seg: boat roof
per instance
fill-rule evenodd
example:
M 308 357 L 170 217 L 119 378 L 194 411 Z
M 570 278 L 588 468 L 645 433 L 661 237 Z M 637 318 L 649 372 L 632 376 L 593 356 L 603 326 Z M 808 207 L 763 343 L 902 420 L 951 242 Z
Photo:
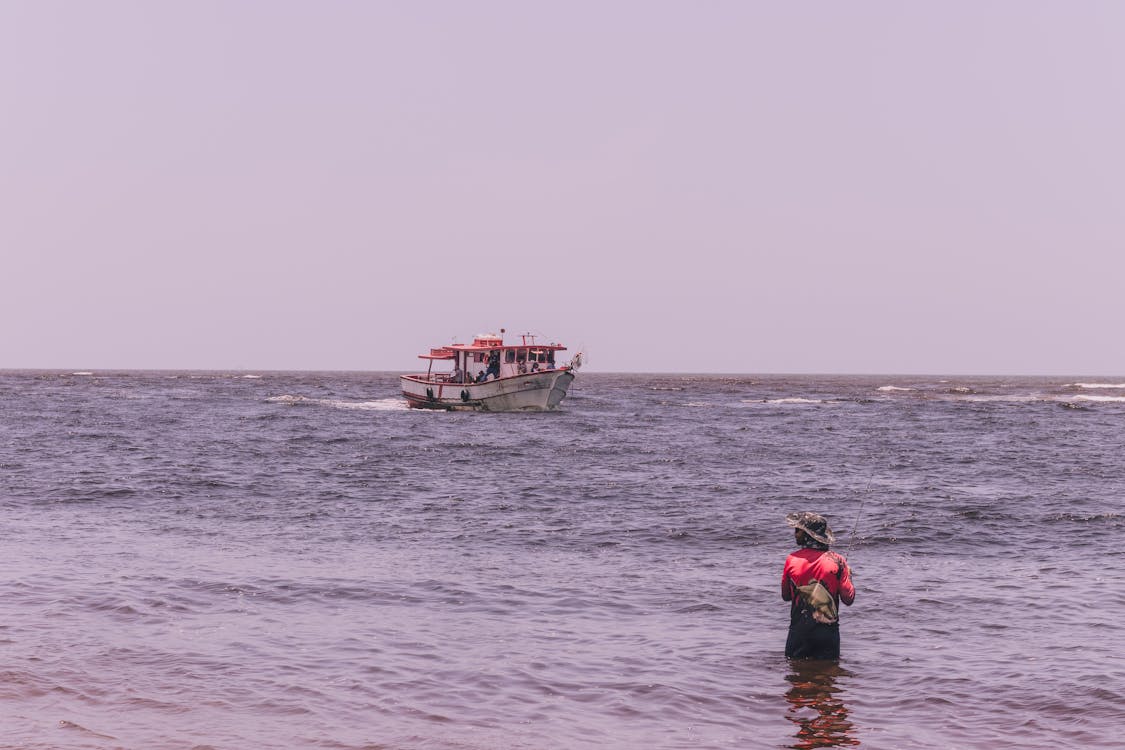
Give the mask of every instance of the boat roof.
M 528 334 L 524 336 L 524 342 L 505 344 L 500 336 L 496 336 L 492 334 L 483 334 L 475 337 L 472 344 L 453 344 L 442 347 L 432 348 L 429 353 L 419 355 L 419 358 L 434 360 L 445 360 L 454 358 L 456 352 L 476 352 L 495 351 L 509 349 L 530 349 L 537 352 L 566 350 L 566 346 L 556 343 L 541 344 L 533 342 L 535 337 Z M 531 338 L 533 340 L 528 343 L 527 338 Z

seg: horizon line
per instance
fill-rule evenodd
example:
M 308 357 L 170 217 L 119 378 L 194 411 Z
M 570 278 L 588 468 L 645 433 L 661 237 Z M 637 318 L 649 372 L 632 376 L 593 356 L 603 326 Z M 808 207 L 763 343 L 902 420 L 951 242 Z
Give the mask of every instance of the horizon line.
M 1125 378 L 1125 374 L 1081 372 L 971 372 L 901 371 L 897 372 L 825 371 L 674 371 L 652 370 L 592 370 L 582 369 L 579 374 L 606 375 L 640 375 L 694 377 L 777 377 L 792 376 L 815 377 L 879 377 L 926 378 L 949 377 L 982 378 L 1013 377 L 1057 378 L 1093 377 Z M 265 373 L 282 374 L 315 373 L 342 373 L 353 374 L 364 373 L 398 375 L 413 373 L 414 370 L 392 369 L 346 369 L 217 367 L 186 368 L 164 367 L 143 368 L 133 367 L 89 367 L 83 368 L 61 367 L 0 367 L 0 373 L 55 373 L 67 375 L 91 373 L 158 373 L 162 372 L 207 373 L 223 373 L 227 372 L 243 374 Z

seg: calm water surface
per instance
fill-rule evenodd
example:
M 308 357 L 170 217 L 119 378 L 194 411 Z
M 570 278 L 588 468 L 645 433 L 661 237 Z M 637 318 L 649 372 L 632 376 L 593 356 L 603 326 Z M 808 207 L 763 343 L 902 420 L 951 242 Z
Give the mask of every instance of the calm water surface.
M 0 592 L 0 748 L 465 748 L 1118 748 L 1125 730 L 1125 552 L 1125 378 L 1005 379 L 890 377 L 580 375 L 560 413 L 509 416 L 407 411 L 392 374 L 0 372 L 0 500 L 4 519 Z M 843 614 L 841 662 L 790 664 L 782 656 L 788 608 L 779 597 L 779 571 L 793 539 L 783 515 L 802 508 L 828 514 L 854 567 L 858 601 Z

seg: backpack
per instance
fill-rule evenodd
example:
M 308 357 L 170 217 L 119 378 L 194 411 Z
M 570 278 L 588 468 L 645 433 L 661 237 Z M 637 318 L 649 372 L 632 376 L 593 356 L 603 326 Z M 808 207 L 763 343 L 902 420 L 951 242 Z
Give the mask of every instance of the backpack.
M 838 622 L 838 611 L 834 598 L 821 580 L 815 578 L 805 585 L 795 587 L 801 603 L 814 622 L 825 624 L 833 624 Z
M 810 582 L 802 586 L 793 585 L 800 603 L 799 611 L 805 616 L 811 618 L 814 622 L 824 624 L 833 624 L 838 622 L 839 616 L 836 601 L 825 584 L 819 578 L 813 578 Z M 836 560 L 837 566 L 836 575 L 838 580 L 842 579 L 843 567 L 837 556 Z

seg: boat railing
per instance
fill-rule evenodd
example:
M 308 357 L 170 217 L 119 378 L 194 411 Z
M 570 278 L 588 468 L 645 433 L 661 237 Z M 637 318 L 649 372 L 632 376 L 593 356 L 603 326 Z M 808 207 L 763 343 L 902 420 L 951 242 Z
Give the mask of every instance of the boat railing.
M 575 369 L 572 365 L 563 365 L 559 366 L 554 363 L 550 363 L 536 367 L 537 363 L 532 363 L 531 367 L 525 363 L 520 363 L 524 365 L 522 370 L 516 365 L 504 365 L 500 378 L 491 377 L 480 382 L 470 374 L 457 379 L 454 378 L 453 373 L 419 373 L 406 376 L 427 383 L 438 384 L 448 384 L 452 383 L 470 385 L 532 374 Z

